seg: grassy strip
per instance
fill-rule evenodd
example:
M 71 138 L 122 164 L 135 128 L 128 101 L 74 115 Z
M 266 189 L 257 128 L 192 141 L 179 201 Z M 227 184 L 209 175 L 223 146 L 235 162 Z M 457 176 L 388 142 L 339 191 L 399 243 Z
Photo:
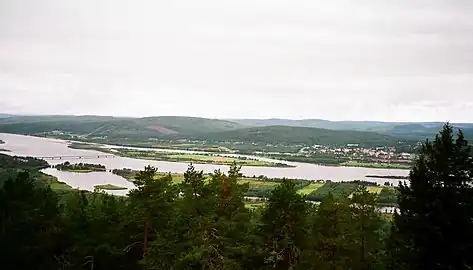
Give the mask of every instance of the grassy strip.
M 371 193 L 380 194 L 383 189 L 383 187 L 379 186 L 370 186 L 366 187 L 367 191 Z
M 312 183 L 314 184 L 310 184 L 301 189 L 298 190 L 298 193 L 302 195 L 307 195 L 316 191 L 316 190 L 324 185 L 323 183 Z
M 106 184 L 102 185 L 95 185 L 94 188 L 101 190 L 125 190 L 128 188 L 113 185 L 111 184 Z
M 263 202 L 247 202 L 246 204 L 245 202 L 245 207 L 251 210 L 255 210 L 261 208 L 265 206 L 265 203 Z

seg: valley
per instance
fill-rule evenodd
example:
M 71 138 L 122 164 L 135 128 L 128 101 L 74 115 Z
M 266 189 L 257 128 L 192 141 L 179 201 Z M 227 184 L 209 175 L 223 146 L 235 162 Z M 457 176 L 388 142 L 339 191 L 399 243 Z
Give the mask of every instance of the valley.
M 325 128 L 315 127 L 314 122 L 304 121 L 294 122 L 288 121 L 261 120 L 257 122 L 221 120 L 191 117 L 175 117 L 171 116 L 161 117 L 126 118 L 99 116 L 12 116 L 0 119 L 0 132 L 29 135 L 90 143 L 115 145 L 133 147 L 207 152 L 205 155 L 177 155 L 121 150 L 116 153 L 121 156 L 167 161 L 178 161 L 198 163 L 227 165 L 235 161 L 241 165 L 252 166 L 286 167 L 283 162 L 272 163 L 223 157 L 218 154 L 234 154 L 258 156 L 273 159 L 333 166 L 347 166 L 381 168 L 410 168 L 410 162 L 420 140 L 405 136 L 393 135 L 386 131 L 388 126 L 394 129 L 398 127 L 388 123 L 376 125 L 385 127 L 384 131 L 374 132 L 366 126 L 376 124 L 354 122 L 349 125 L 337 126 L 319 125 Z M 274 125 L 285 123 L 289 125 Z M 348 130 L 339 129 L 344 127 Z

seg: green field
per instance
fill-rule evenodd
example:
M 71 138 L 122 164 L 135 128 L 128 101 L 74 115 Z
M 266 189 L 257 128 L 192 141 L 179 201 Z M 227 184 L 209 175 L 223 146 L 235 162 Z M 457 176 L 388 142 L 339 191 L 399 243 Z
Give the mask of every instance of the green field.
M 172 179 L 172 183 L 174 184 L 178 184 L 184 181 L 184 174 L 180 173 L 171 173 Z M 155 175 L 155 179 L 159 179 L 163 177 L 164 177 L 170 173 L 159 172 Z
M 265 203 L 263 202 L 247 202 L 246 204 L 245 202 L 245 207 L 249 209 L 254 210 L 261 208 L 265 206 Z
M 341 198 L 350 196 L 355 190 L 358 186 L 358 185 L 359 184 L 347 182 L 349 183 L 337 182 L 328 182 L 323 185 L 323 186 L 318 188 L 314 191 L 306 196 L 310 200 L 317 201 L 321 201 L 325 199 L 330 194 L 336 198 Z
M 95 185 L 94 188 L 101 190 L 125 190 L 128 188 L 113 185 L 111 184 L 106 184 L 102 185 Z
M 241 184 L 249 183 L 250 188 L 256 187 L 270 187 L 272 188 L 280 184 L 278 182 L 261 180 L 250 178 L 243 178 L 237 182 L 239 182 Z
M 310 184 L 299 190 L 298 191 L 299 194 L 303 195 L 307 195 L 315 191 L 319 188 L 323 186 L 325 184 L 321 183 L 312 183 L 314 184 Z
M 367 191 L 371 193 L 380 194 L 384 187 L 380 186 L 369 186 L 365 188 L 367 189 Z

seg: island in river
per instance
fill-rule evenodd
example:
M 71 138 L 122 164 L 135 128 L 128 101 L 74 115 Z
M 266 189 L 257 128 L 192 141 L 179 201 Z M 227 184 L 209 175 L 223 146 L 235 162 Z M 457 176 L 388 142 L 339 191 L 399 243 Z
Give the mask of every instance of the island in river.
M 72 143 L 68 148 L 77 149 L 81 149 L 94 150 L 113 154 L 124 157 L 139 159 L 162 161 L 177 162 L 200 164 L 230 165 L 234 163 L 241 166 L 279 167 L 295 167 L 281 162 L 274 162 L 259 160 L 259 159 L 241 156 L 236 157 L 232 157 L 219 154 L 209 153 L 187 153 L 152 151 L 122 148 L 118 149 L 110 149 L 99 146 L 101 145 L 96 145 L 80 143 Z
M 127 188 L 126 187 L 122 187 L 110 184 L 104 184 L 102 185 L 94 185 L 95 189 L 100 190 L 127 190 Z
M 65 171 L 80 173 L 99 172 L 104 172 L 106 171 L 106 167 L 104 165 L 98 164 L 79 163 L 75 164 L 71 164 L 70 162 L 66 161 L 66 162 L 52 166 L 58 170 Z

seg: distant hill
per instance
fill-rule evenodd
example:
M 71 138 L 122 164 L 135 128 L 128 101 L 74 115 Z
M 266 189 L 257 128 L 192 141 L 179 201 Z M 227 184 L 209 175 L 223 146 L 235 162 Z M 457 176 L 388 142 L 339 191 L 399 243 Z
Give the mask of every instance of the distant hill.
M 208 132 L 217 132 L 236 129 L 243 127 L 239 124 L 223 120 L 188 117 L 168 116 L 140 118 L 129 118 L 102 116 L 15 116 L 7 118 L 0 118 L 0 132 L 16 133 L 23 134 L 37 134 L 46 132 L 57 131 L 70 132 L 75 134 L 86 135 L 88 134 L 96 136 L 145 138 L 156 137 L 163 137 L 178 134 L 190 134 Z
M 169 129 L 164 133 L 173 134 L 181 134 L 179 133 L 189 134 L 207 132 L 217 132 L 221 131 L 232 130 L 244 127 L 243 125 L 233 122 L 225 120 L 190 117 L 166 116 L 162 116 L 158 117 L 150 117 L 133 119 L 134 122 L 140 125 L 151 129 L 158 130 L 161 128 Z
M 190 137 L 195 139 L 221 141 L 263 143 L 276 144 L 280 143 L 287 144 L 298 144 L 313 145 L 317 144 L 324 145 L 338 145 L 357 144 L 370 147 L 374 146 L 395 145 L 402 139 L 392 136 L 373 132 L 359 131 L 333 130 L 316 128 L 302 127 L 278 126 L 266 126 L 264 127 L 253 127 L 221 132 L 207 133 L 200 134 Z
M 252 126 L 269 126 L 280 125 L 298 127 L 308 127 L 329 129 L 338 130 L 361 130 L 365 131 L 381 129 L 381 130 L 392 125 L 391 123 L 370 121 L 332 121 L 320 119 L 304 119 L 300 120 L 284 119 L 229 119 L 229 120 L 243 125 Z
M 228 119 L 230 120 L 243 125 L 257 127 L 278 125 L 282 125 L 296 127 L 308 127 L 339 130 L 371 131 L 396 136 L 407 136 L 413 139 L 423 139 L 435 136 L 445 123 L 443 122 L 423 122 L 419 123 L 403 122 L 389 122 L 367 121 L 333 121 L 318 119 L 305 119 L 301 120 L 281 119 Z M 453 126 L 465 130 L 473 128 L 473 123 L 454 123 Z

